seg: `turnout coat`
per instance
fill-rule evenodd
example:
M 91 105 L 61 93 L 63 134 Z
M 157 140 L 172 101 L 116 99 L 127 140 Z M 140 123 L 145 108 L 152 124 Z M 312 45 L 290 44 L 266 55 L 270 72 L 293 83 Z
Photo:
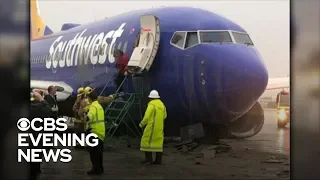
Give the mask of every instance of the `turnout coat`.
M 150 152 L 163 152 L 164 130 L 164 120 L 166 119 L 167 115 L 166 108 L 162 101 L 159 99 L 154 99 L 149 102 L 143 119 L 140 123 L 139 125 L 141 128 L 145 127 L 144 130 L 143 135 L 141 139 L 140 148 L 141 151 Z

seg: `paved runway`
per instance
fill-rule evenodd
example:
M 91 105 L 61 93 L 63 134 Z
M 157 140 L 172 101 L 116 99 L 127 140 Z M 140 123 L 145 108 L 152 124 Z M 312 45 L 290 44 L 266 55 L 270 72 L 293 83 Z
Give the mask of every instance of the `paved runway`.
M 276 110 L 274 109 L 265 109 L 265 123 L 261 132 L 254 136 L 254 137 L 243 140 L 233 141 L 235 140 L 229 141 L 231 140 L 227 140 L 234 145 L 239 145 L 248 146 L 248 147 L 267 152 L 274 153 L 280 153 L 285 155 L 289 155 L 290 153 L 290 123 L 285 127 L 287 128 L 279 129 L 277 127 L 277 117 Z
M 290 154 L 290 123 L 285 127 L 287 128 L 279 129 L 277 127 L 276 110 L 269 109 L 265 109 L 265 124 L 263 128 L 260 133 L 249 139 L 251 140 L 260 143 L 258 143 L 262 150 L 264 150 L 270 152 L 282 153 L 288 155 Z

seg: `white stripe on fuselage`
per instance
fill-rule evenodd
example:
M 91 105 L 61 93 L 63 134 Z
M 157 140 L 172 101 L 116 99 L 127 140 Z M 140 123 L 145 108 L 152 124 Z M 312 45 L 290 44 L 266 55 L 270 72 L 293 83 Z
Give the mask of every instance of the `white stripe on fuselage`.
M 90 63 L 94 65 L 98 63 L 100 64 L 104 64 L 108 56 L 109 63 L 113 63 L 115 61 L 112 50 L 117 38 L 121 37 L 124 30 L 125 22 L 116 30 L 112 30 L 106 33 L 103 32 L 94 34 L 89 36 L 83 36 L 87 29 L 83 30 L 81 33 L 77 33 L 72 40 L 60 41 L 64 36 L 59 36 L 52 44 L 49 50 L 49 54 L 50 58 L 46 62 L 46 69 L 61 67 L 60 68 L 75 66 L 83 64 L 87 64 L 90 59 Z M 112 39 L 110 44 L 105 40 Z

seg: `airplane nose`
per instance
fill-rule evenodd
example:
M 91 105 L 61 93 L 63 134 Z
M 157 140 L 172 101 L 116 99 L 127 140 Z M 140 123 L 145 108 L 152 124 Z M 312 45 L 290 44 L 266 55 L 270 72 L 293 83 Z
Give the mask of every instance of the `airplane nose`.
M 204 53 L 205 67 L 203 70 L 205 75 L 203 79 L 206 83 L 201 82 L 204 87 L 207 98 L 207 101 L 211 101 L 207 107 L 210 109 L 219 109 L 220 113 L 229 115 L 225 118 L 231 121 L 240 117 L 252 107 L 263 93 L 264 92 L 268 82 L 268 73 L 260 55 L 254 47 L 243 45 L 231 44 L 233 45 L 213 45 L 215 47 L 210 47 L 211 45 L 207 45 L 207 48 L 206 52 L 210 52 L 210 55 Z

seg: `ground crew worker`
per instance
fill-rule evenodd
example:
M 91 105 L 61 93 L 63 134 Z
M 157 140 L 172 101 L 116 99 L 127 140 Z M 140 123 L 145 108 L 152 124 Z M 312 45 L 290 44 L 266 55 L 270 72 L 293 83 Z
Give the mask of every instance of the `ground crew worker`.
M 161 102 L 159 94 L 156 90 L 152 90 L 149 95 L 150 100 L 148 104 L 148 106 L 143 119 L 140 123 L 139 125 L 141 128 L 145 127 L 144 130 L 140 145 L 140 150 L 145 152 L 145 160 L 140 163 L 162 164 L 162 160 L 163 145 L 164 137 L 164 120 L 166 119 L 167 115 L 166 108 L 162 101 Z M 156 151 L 156 157 L 154 162 L 153 160 L 152 153 Z
M 81 118 L 79 115 L 80 103 L 83 98 L 84 100 L 84 89 L 83 87 L 79 87 L 77 91 L 77 98 L 73 106 L 73 110 L 75 118 L 74 120 L 75 128 L 74 128 L 77 134 L 80 135 L 80 134 L 85 132 L 85 123 Z M 80 148 L 83 146 L 80 146 L 77 144 L 76 148 Z
M 98 146 L 93 147 L 89 147 L 90 158 L 92 163 L 92 169 L 86 174 L 91 175 L 98 175 L 102 174 L 104 170 L 103 167 L 103 151 L 104 145 L 103 147 L 105 136 L 105 127 L 104 114 L 104 110 L 97 100 L 98 97 L 95 90 L 91 88 L 91 90 L 87 95 L 88 99 L 91 103 L 89 110 L 84 117 L 85 120 L 88 121 L 88 127 L 87 132 L 90 133 L 94 133 L 98 136 L 99 142 Z
M 46 102 L 39 92 L 32 92 L 31 95 L 30 102 L 31 100 L 30 107 L 30 114 L 29 118 L 31 119 L 38 118 L 43 118 L 50 117 L 52 114 L 50 105 Z M 32 162 L 30 165 L 30 179 L 36 179 L 37 177 L 41 172 L 40 165 L 42 163 L 38 162 Z M 39 135 L 37 134 L 42 132 L 38 132 L 31 130 L 30 130 L 30 134 L 31 133 L 36 137 Z M 37 149 L 43 149 L 42 144 L 40 144 L 36 147 L 32 147 L 34 148 Z M 37 127 L 43 123 L 37 122 L 39 124 L 35 124 Z
M 51 118 L 57 119 L 59 115 L 58 110 L 59 109 L 58 106 L 57 98 L 56 93 L 56 87 L 51 85 L 51 86 L 48 87 L 48 94 L 44 97 L 44 101 L 45 99 L 46 101 L 50 106 L 52 110 L 52 114 Z

